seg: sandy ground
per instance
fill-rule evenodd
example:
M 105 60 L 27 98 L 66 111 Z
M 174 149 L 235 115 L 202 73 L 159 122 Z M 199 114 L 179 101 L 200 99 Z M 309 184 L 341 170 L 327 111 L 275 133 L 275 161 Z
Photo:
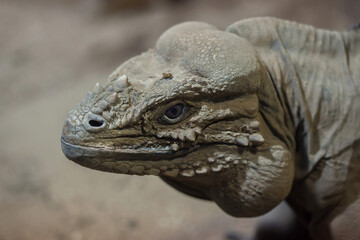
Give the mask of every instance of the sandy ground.
M 74 240 L 91 239 L 225 239 L 225 233 L 240 232 L 249 235 L 253 230 L 255 219 L 236 219 L 226 215 L 215 204 L 191 198 L 175 191 L 155 177 L 144 177 L 124 176 L 95 171 L 81 167 L 66 159 L 61 152 L 60 137 L 63 121 L 68 111 L 79 102 L 97 81 L 104 82 L 114 68 L 128 58 L 141 52 L 154 45 L 157 38 L 164 30 L 176 23 L 188 20 L 197 20 L 209 22 L 222 29 L 236 20 L 256 16 L 276 16 L 310 24 L 320 27 L 341 30 L 348 28 L 359 19 L 360 1 L 287 1 L 283 0 L 269 1 L 189 1 L 175 5 L 157 1 L 140 10 L 130 9 L 110 15 L 103 14 L 97 1 L 52 1 L 0 0 L 0 190 L 0 239 L 70 239 Z

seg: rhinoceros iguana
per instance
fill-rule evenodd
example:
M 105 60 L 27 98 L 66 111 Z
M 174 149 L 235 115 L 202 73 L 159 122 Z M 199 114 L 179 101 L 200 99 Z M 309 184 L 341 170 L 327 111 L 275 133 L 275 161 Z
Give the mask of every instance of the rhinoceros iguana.
M 313 239 L 360 239 L 360 32 L 357 28 L 342 32 L 323 30 L 310 26 L 272 18 L 255 18 L 236 22 L 222 32 L 207 23 L 187 22 L 172 27 L 159 38 L 154 48 L 123 63 L 110 77 L 105 87 L 96 84 L 94 89 L 82 103 L 69 113 L 63 127 L 62 148 L 66 157 L 84 166 L 99 170 L 127 174 L 159 176 L 173 187 L 191 196 L 214 201 L 225 212 L 236 217 L 250 217 L 264 214 L 285 200 L 305 222 Z

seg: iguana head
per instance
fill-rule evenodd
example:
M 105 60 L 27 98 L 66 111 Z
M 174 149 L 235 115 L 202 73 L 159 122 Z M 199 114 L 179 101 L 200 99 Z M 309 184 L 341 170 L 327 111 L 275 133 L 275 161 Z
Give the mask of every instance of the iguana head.
M 233 34 L 217 30 L 208 24 L 191 22 L 178 25 L 166 31 L 159 39 L 154 49 L 148 51 L 125 62 L 109 78 L 109 82 L 103 87 L 98 84 L 82 103 L 69 113 L 63 127 L 62 144 L 63 151 L 68 158 L 84 166 L 94 169 L 125 174 L 148 175 L 157 175 L 179 190 L 194 196 L 213 200 L 228 213 L 235 216 L 254 216 L 269 210 L 286 197 L 291 186 L 293 167 L 287 145 L 283 139 L 287 136 L 275 136 L 267 124 L 273 118 L 261 110 L 259 93 L 263 82 L 269 78 L 256 53 L 249 42 Z

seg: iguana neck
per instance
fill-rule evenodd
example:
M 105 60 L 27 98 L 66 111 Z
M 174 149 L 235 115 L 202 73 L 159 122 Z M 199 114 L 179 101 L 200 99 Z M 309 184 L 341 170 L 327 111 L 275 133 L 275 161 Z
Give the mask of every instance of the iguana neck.
M 349 49 L 355 50 L 356 46 L 353 33 L 342 33 L 316 29 L 310 26 L 302 25 L 295 27 L 279 25 L 277 29 L 279 36 L 274 42 L 272 49 L 278 52 L 278 56 L 272 56 L 271 61 L 265 61 L 266 66 L 273 80 L 280 97 L 287 107 L 295 127 L 296 151 L 296 161 L 297 167 L 296 178 L 300 179 L 307 175 L 321 159 L 331 158 L 352 145 L 354 139 L 359 138 L 358 133 L 351 129 L 358 129 L 359 125 L 356 121 L 356 105 L 359 100 L 359 70 L 354 65 L 359 66 L 359 54 L 355 53 L 349 54 Z M 283 25 L 294 24 L 286 21 Z M 348 44 L 344 42 L 344 36 L 348 40 Z
M 296 178 L 301 179 L 309 173 L 320 159 L 335 155 L 359 137 L 354 129 L 359 129 L 359 124 L 355 117 L 357 111 L 355 102 L 359 102 L 360 57 L 359 42 L 359 31 L 337 32 L 318 29 L 311 26 L 281 20 L 274 18 L 256 18 L 241 21 L 229 26 L 227 30 L 247 39 L 254 46 L 272 78 L 280 100 L 283 106 L 285 106 L 294 126 L 294 135 L 296 139 Z

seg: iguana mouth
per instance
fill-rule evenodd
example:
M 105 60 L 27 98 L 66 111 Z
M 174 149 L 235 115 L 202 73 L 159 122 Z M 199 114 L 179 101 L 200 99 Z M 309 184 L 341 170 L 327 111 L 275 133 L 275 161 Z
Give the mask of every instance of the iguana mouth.
M 87 146 L 80 145 L 74 144 L 68 142 L 63 138 L 61 138 L 62 149 L 66 157 L 76 162 L 78 161 L 82 161 L 82 159 L 95 158 L 113 159 L 115 161 L 122 161 L 120 160 L 129 161 L 140 160 L 144 161 L 149 160 L 162 160 L 164 159 L 169 160 L 178 157 L 183 156 L 190 152 L 194 151 L 197 147 L 192 147 L 184 149 L 181 149 L 177 151 L 173 151 L 170 146 L 166 146 L 161 148 L 150 147 L 128 148 L 118 148 Z
M 236 165 L 240 163 L 233 153 L 227 157 L 222 153 L 218 152 L 214 155 L 211 151 L 204 149 L 204 145 L 198 145 L 176 151 L 166 148 L 159 149 L 151 148 L 125 149 L 121 148 L 117 149 L 102 147 L 95 147 L 78 145 L 67 142 L 64 138 L 61 138 L 62 149 L 67 158 L 81 165 L 92 169 L 110 172 L 134 175 L 158 175 L 162 176 L 175 177 L 179 175 L 186 177 L 191 177 L 197 175 L 209 175 L 218 174 L 228 169 L 230 165 Z M 221 146 L 228 149 L 230 145 L 225 144 L 220 144 L 218 148 L 221 152 Z M 222 158 L 216 161 L 215 158 Z M 233 148 L 238 148 L 235 146 L 231 146 Z M 205 154 L 209 155 L 204 158 Z M 190 158 L 188 154 L 192 154 Z

